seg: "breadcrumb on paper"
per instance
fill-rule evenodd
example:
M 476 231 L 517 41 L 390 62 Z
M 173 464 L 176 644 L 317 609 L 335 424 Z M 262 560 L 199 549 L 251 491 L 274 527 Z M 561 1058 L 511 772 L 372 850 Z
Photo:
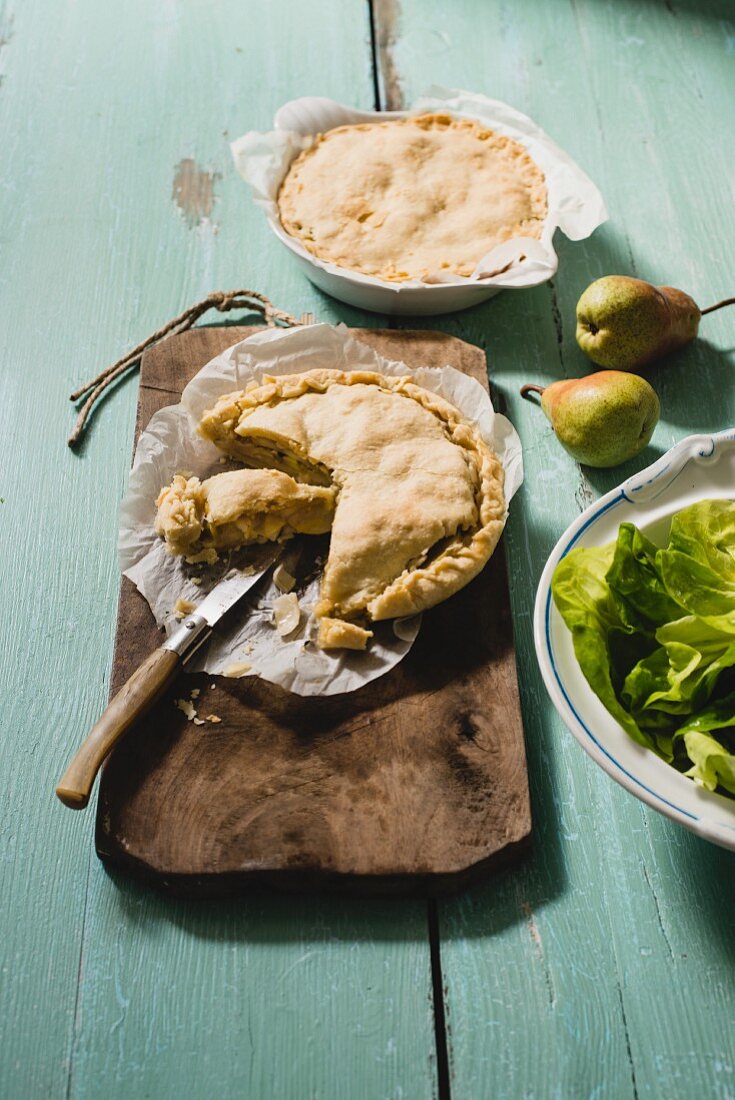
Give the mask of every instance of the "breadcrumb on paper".
M 195 611 L 198 605 L 181 597 L 177 599 L 177 600 L 174 606 L 174 616 L 180 621 L 190 614 Z
M 222 675 L 228 678 L 239 678 L 248 674 L 252 670 L 252 666 L 246 662 L 235 662 L 223 671 Z
M 212 565 L 217 564 L 218 560 L 217 551 L 211 547 L 203 550 L 198 553 L 185 557 L 186 564 L 198 564 L 202 563 Z

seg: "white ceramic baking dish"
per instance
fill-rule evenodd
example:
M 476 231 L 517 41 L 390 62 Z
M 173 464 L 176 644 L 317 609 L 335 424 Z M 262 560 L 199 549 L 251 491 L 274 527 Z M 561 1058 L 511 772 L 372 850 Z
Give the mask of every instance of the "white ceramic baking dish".
M 573 241 L 588 237 L 607 216 L 601 195 L 589 178 L 531 119 L 502 102 L 472 93 L 434 88 L 405 112 L 362 112 L 322 97 L 305 97 L 288 102 L 277 111 L 272 133 L 249 133 L 232 144 L 233 156 L 240 175 L 251 185 L 256 203 L 264 208 L 270 227 L 311 282 L 337 299 L 359 307 L 388 314 L 437 314 L 471 307 L 507 288 L 518 289 L 537 285 L 555 275 L 558 263 L 552 240 L 558 227 Z M 473 277 L 444 276 L 441 281 L 394 283 L 341 268 L 312 256 L 280 223 L 276 202 L 278 188 L 293 158 L 310 144 L 316 134 L 344 125 L 399 118 L 428 111 L 441 111 L 476 120 L 522 143 L 545 173 L 549 200 L 549 212 L 540 241 L 519 238 L 505 243 L 484 258 Z

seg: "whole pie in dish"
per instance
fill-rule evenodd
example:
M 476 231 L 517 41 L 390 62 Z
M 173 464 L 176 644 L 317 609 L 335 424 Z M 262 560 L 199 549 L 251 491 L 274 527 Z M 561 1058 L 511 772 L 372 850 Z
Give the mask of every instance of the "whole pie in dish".
M 468 119 L 442 114 L 428 114 L 397 120 L 338 127 L 316 137 L 313 144 L 293 161 L 278 193 L 279 216 L 284 229 L 317 258 L 388 281 L 430 280 L 440 274 L 471 276 L 481 258 L 503 241 L 518 237 L 540 238 L 547 211 L 545 176 L 521 144 Z
M 324 569 L 319 602 L 313 611 L 319 623 L 318 643 L 324 647 L 364 648 L 369 636 L 368 623 L 413 614 L 441 602 L 469 582 L 487 563 L 502 532 L 505 510 L 502 464 L 474 428 L 446 400 L 414 384 L 410 377 L 390 377 L 371 372 L 318 369 L 299 374 L 264 378 L 260 387 L 223 396 L 202 418 L 199 431 L 228 455 L 250 467 L 283 472 L 308 491 L 333 493 L 335 500 L 328 557 Z

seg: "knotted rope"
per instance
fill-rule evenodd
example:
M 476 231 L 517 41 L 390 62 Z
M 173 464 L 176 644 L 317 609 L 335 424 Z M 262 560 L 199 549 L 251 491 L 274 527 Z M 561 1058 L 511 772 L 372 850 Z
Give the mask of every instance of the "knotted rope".
M 68 440 L 68 446 L 74 447 L 82 436 L 88 419 L 94 405 L 107 388 L 123 373 L 138 364 L 144 352 L 159 342 L 190 329 L 201 316 L 213 307 L 223 314 L 233 309 L 244 309 L 260 314 L 268 327 L 274 327 L 278 321 L 286 327 L 310 323 L 314 319 L 309 315 L 305 315 L 299 320 L 288 313 L 275 307 L 266 296 L 251 290 L 242 289 L 225 292 L 219 291 L 210 293 L 206 298 L 188 308 L 177 317 L 165 324 L 124 356 L 73 392 L 69 400 L 76 402 L 87 395 L 80 410 L 73 430 Z

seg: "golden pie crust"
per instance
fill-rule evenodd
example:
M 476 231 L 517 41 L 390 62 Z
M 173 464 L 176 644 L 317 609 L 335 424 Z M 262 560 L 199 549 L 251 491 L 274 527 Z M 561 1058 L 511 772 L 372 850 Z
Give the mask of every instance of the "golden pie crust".
M 544 175 L 522 145 L 469 119 L 434 113 L 397 120 L 338 127 L 316 137 L 313 144 L 292 162 L 276 199 L 283 228 L 318 259 L 389 281 L 430 280 L 440 274 L 471 276 L 483 256 L 500 243 L 516 237 L 540 238 L 547 213 L 547 192 Z
M 448 401 L 416 385 L 410 377 L 391 377 L 360 370 L 348 372 L 320 369 L 298 374 L 264 378 L 259 388 L 225 395 L 203 417 L 198 431 L 228 455 L 250 467 L 271 467 L 314 487 L 331 488 L 336 495 L 329 550 L 316 609 L 321 644 L 362 647 L 367 639 L 365 623 L 414 614 L 441 602 L 469 582 L 487 564 L 500 536 L 504 524 L 503 467 L 479 434 Z
M 336 495 L 334 488 L 300 484 L 285 473 L 272 469 L 224 471 L 201 482 L 197 477 L 175 476 L 171 484 L 162 489 L 157 500 L 156 533 L 164 539 L 170 553 L 207 560 L 208 552 L 233 549 L 249 543 L 283 540 L 296 534 L 324 534 L 331 529 Z

